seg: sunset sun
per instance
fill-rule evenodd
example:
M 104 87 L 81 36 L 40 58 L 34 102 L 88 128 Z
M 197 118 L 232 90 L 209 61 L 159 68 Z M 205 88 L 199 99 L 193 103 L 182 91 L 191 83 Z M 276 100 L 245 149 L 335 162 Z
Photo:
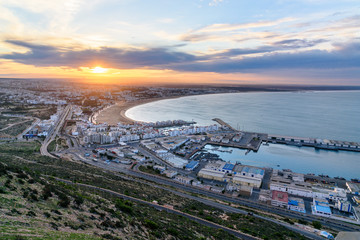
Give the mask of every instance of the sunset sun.
M 96 68 L 91 69 L 92 73 L 105 73 L 109 70 L 108 69 L 97 66 L 98 67 L 94 67 Z

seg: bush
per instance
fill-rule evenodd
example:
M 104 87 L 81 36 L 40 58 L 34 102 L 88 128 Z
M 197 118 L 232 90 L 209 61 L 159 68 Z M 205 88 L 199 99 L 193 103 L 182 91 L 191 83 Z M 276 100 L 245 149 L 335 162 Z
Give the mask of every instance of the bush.
M 52 197 L 51 186 L 49 185 L 45 185 L 43 190 L 42 197 L 45 201 L 46 200 L 50 197 Z
M 305 225 L 309 224 L 308 223 L 306 220 L 300 219 L 299 218 L 298 223 Z
M 177 230 L 173 228 L 169 228 L 168 230 L 167 228 L 167 233 L 171 235 L 176 237 L 177 235 L 178 237 L 179 233 Z
M 18 179 L 18 183 L 22 185 L 25 183 L 23 179 Z
M 21 172 L 17 174 L 17 177 L 23 179 L 28 179 L 28 175 L 26 173 L 22 172 Z
M 59 194 L 60 201 L 58 203 L 59 206 L 66 208 L 68 207 L 70 203 L 70 199 L 64 194 Z
M 7 193 L 5 188 L 4 187 L 0 187 L 0 194 L 6 194 Z
M 22 236 L 18 235 L 16 235 L 14 239 L 17 240 L 26 240 L 26 238 Z
M 318 221 L 313 221 L 312 223 L 313 227 L 317 229 L 321 229 L 322 227 L 321 223 Z
M 153 221 L 146 219 L 144 221 L 144 225 L 149 228 L 153 230 L 157 229 L 159 227 L 158 224 Z
M 30 210 L 29 212 L 28 210 L 27 216 L 33 217 L 36 216 L 36 213 Z
M 80 206 L 84 201 L 83 197 L 80 195 L 76 195 L 74 201 L 76 205 Z
M 132 206 L 132 203 L 128 201 L 125 201 L 125 202 L 119 199 L 115 201 L 115 207 L 123 212 L 130 214 L 134 211 L 133 210 L 131 206 Z

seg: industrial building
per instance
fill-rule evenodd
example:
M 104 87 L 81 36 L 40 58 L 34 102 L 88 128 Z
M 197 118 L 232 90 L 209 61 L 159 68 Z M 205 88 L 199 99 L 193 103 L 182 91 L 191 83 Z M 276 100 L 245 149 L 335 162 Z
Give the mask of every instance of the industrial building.
M 273 190 L 282 191 L 292 195 L 304 197 L 323 199 L 328 199 L 333 201 L 342 200 L 346 200 L 346 193 L 345 189 L 339 188 L 335 188 L 331 189 L 327 188 L 323 188 L 319 186 L 314 186 L 310 183 L 304 181 L 303 174 L 296 173 L 285 171 L 274 170 L 271 178 L 270 185 L 270 189 Z
M 248 166 L 244 166 L 241 170 L 240 172 L 236 172 L 236 174 L 234 170 L 235 175 L 233 178 L 233 183 L 250 186 L 256 188 L 260 188 L 264 174 L 264 169 L 253 167 Z
M 318 199 L 314 198 L 313 200 L 312 207 L 312 214 L 324 217 L 330 217 L 332 214 L 328 201 L 323 199 Z
M 204 168 L 200 170 L 198 174 L 198 177 L 200 177 L 212 180 L 223 181 L 225 180 L 225 173 L 220 171 L 213 170 L 213 169 Z
M 183 176 L 182 175 L 178 175 L 176 176 L 175 176 L 174 180 L 184 184 L 191 184 L 194 179 L 195 178 Z
M 351 193 L 356 195 L 360 195 L 360 183 L 350 182 L 346 182 L 346 185 L 348 189 Z
M 275 191 L 271 191 L 271 205 L 274 206 L 282 207 L 287 208 L 288 204 L 288 193 L 274 190 Z
M 288 209 L 294 211 L 300 212 L 302 213 L 306 213 L 305 207 L 304 200 L 300 198 L 290 197 L 289 196 L 288 203 Z
M 191 171 L 195 169 L 199 164 L 199 162 L 197 161 L 189 161 L 191 162 L 187 164 L 185 168 L 187 170 Z
M 336 208 L 337 206 L 338 210 L 345 212 L 349 212 L 349 214 L 352 210 L 352 206 L 350 202 L 348 201 L 338 200 L 337 204 L 336 202 Z

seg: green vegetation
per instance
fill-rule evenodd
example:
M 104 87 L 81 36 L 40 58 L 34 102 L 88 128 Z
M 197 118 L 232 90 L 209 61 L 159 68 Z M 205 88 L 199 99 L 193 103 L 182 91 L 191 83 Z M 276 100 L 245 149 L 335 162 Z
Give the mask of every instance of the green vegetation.
M 50 142 L 47 148 L 48 153 L 49 152 L 53 152 L 56 151 L 56 140 L 54 140 Z
M 58 150 L 67 149 L 68 147 L 68 146 L 65 139 L 63 138 L 56 137 L 53 141 L 49 143 L 48 148 L 47 147 L 48 152 L 53 152 Z
M 0 187 L 0 212 L 3 217 L 0 223 L 0 239 L 15 239 L 16 233 L 20 238 L 41 239 L 57 239 L 57 232 L 64 233 L 65 239 L 210 239 L 236 239 L 226 232 L 201 225 L 184 217 L 157 210 L 146 205 L 117 198 L 108 193 L 86 187 L 65 184 L 55 179 L 56 177 L 108 189 L 150 202 L 155 200 L 162 204 L 168 204 L 179 210 L 222 225 L 265 239 L 303 239 L 303 237 L 279 225 L 246 215 L 226 213 L 220 210 L 174 194 L 168 191 L 143 183 L 139 183 L 134 179 L 128 179 L 110 172 L 77 162 L 60 159 L 52 159 L 38 154 L 40 143 L 27 143 L 0 144 Z
M 140 166 L 139 169 L 140 171 L 151 174 L 156 175 L 161 175 L 159 170 L 157 170 L 153 169 L 153 167 L 149 165 L 147 166 Z
M 322 227 L 321 223 L 318 221 L 313 221 L 312 223 L 313 227 L 317 229 L 321 229 Z

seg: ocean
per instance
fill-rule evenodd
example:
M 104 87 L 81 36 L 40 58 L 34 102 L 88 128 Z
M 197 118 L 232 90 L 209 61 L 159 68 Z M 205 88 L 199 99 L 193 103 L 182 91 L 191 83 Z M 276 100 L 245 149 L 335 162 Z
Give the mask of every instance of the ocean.
M 308 92 L 259 92 L 237 93 L 204 95 L 183 97 L 175 99 L 167 99 L 149 103 L 131 108 L 126 112 L 126 116 L 138 121 L 158 121 L 179 119 L 196 121 L 198 125 L 207 125 L 215 123 L 210 119 L 220 118 L 234 127 L 240 130 L 282 135 L 360 142 L 360 91 L 310 91 Z M 259 152 L 246 155 L 242 152 L 234 151 L 231 157 L 226 156 L 224 160 L 235 161 L 236 158 L 241 162 L 247 159 L 251 161 L 260 161 L 262 166 L 275 166 L 270 162 L 276 159 L 283 159 L 283 163 L 279 163 L 280 168 L 287 168 L 304 173 L 312 172 L 349 178 L 360 177 L 360 153 L 356 153 L 341 151 L 337 152 L 311 149 L 312 153 L 308 154 L 310 149 L 287 146 L 280 147 L 271 145 L 261 147 Z

